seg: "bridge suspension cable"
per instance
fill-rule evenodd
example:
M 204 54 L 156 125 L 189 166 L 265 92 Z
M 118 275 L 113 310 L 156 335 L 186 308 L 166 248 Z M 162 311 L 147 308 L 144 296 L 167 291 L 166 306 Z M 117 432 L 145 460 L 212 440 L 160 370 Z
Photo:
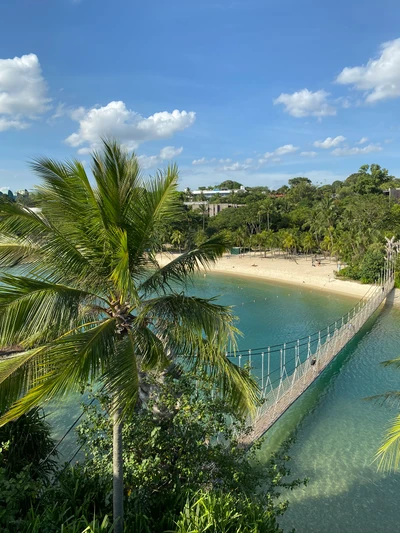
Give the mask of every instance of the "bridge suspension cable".
M 242 366 L 244 357 L 260 386 L 262 403 L 257 414 L 253 431 L 244 438 L 244 443 L 249 444 L 259 437 L 273 425 L 282 415 L 304 392 L 317 378 L 336 356 L 360 330 L 382 303 L 394 287 L 394 270 L 391 262 L 387 261 L 386 266 L 377 282 L 371 287 L 360 301 L 347 313 L 325 328 L 308 336 L 277 345 L 228 353 L 227 356 L 236 359 L 238 366 Z

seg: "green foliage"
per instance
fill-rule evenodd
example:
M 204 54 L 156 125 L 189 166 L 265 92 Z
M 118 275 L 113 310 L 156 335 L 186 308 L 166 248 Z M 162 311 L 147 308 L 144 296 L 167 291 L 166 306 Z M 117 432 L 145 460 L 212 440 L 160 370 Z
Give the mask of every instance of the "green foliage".
M 358 266 L 346 266 L 336 273 L 336 277 L 349 280 L 360 280 L 361 278 L 360 270 Z
M 55 444 L 50 434 L 50 425 L 46 422 L 43 412 L 38 409 L 34 409 L 21 417 L 17 421 L 12 421 L 0 428 L 0 530 L 5 533 L 20 531 L 33 502 L 39 498 L 48 484 L 50 476 L 54 474 L 57 465 L 54 459 L 56 457 Z
M 281 497 L 281 489 L 292 489 L 305 482 L 292 478 L 287 467 L 287 450 L 289 443 L 266 463 L 260 463 L 257 454 L 261 441 L 249 451 L 240 445 L 239 436 L 249 431 L 244 418 L 238 415 L 203 374 L 185 375 L 179 367 L 172 367 L 168 373 L 149 375 L 141 386 L 147 400 L 124 427 L 125 492 L 126 530 L 138 533 L 159 533 L 203 530 L 205 523 L 215 532 L 240 531 L 277 533 L 281 531 L 275 519 L 287 510 L 287 503 Z M 98 402 L 85 407 L 86 415 L 78 429 L 78 441 L 83 444 L 86 459 L 79 465 L 62 467 L 50 486 L 43 479 L 33 480 L 29 466 L 12 478 L 6 478 L 4 469 L 0 469 L 0 529 L 6 533 L 107 533 L 112 531 L 109 518 L 112 514 L 111 421 L 108 412 L 109 400 L 102 394 L 97 394 Z
M 234 245 L 253 249 L 258 248 L 261 253 L 271 246 L 282 248 L 290 252 L 321 253 L 336 256 L 351 267 L 337 276 L 348 279 L 371 280 L 380 267 L 381 261 L 375 266 L 367 265 L 368 256 L 362 274 L 360 268 L 365 254 L 372 245 L 383 245 L 385 236 L 400 238 L 400 205 L 397 200 L 382 193 L 391 187 L 399 187 L 400 180 L 390 175 L 388 171 L 376 164 L 362 166 L 344 181 L 338 181 L 317 187 L 307 177 L 296 177 L 289 180 L 289 185 L 284 185 L 274 192 L 265 187 L 248 187 L 245 193 L 234 201 L 245 205 L 237 209 L 224 210 L 215 217 L 209 218 L 203 228 L 209 236 L 225 231 L 230 231 Z M 265 230 L 271 230 L 274 236 L 265 244 L 265 236 L 261 236 Z M 196 244 L 192 237 L 186 244 L 190 247 Z M 199 230 L 201 221 L 197 222 Z M 287 238 L 289 232 L 293 237 Z
M 188 499 L 200 490 L 206 490 L 214 494 L 217 500 L 222 495 L 221 507 L 231 498 L 247 500 L 249 509 L 263 505 L 271 518 L 286 510 L 286 503 L 278 501 L 280 487 L 292 488 L 300 484 L 299 479 L 287 484 L 284 480 L 288 472 L 286 466 L 287 456 L 273 456 L 265 466 L 256 458 L 260 442 L 250 452 L 241 447 L 237 436 L 249 431 L 243 418 L 238 417 L 214 389 L 211 380 L 199 380 L 197 376 L 180 376 L 180 370 L 176 369 L 160 378 L 154 376 L 146 383 L 150 391 L 146 409 L 140 410 L 124 428 L 124 458 L 126 485 L 126 511 L 128 525 L 140 521 L 142 530 L 157 533 L 173 529 L 174 523 Z M 79 429 L 79 438 L 83 442 L 86 455 L 85 477 L 106 476 L 111 486 L 110 464 L 111 424 L 109 419 L 100 408 L 92 405 Z M 104 397 L 101 402 L 106 406 L 107 402 Z
M 201 532 L 220 533 L 281 533 L 282 531 L 277 524 L 275 514 L 269 511 L 264 502 L 233 494 L 217 491 L 215 492 L 199 492 L 187 501 L 176 523 L 175 533 L 197 533 Z
M 40 481 L 36 480 L 32 477 L 32 469 L 28 466 L 12 476 L 9 476 L 4 468 L 0 468 L 0 530 L 4 533 L 16 533 L 20 531 L 22 526 L 25 522 L 25 518 L 33 501 L 40 497 L 42 485 Z
M 240 188 L 242 184 L 236 181 L 228 180 L 226 180 L 224 181 L 215 188 L 218 189 L 227 189 L 231 190 L 238 189 Z
M 55 443 L 50 434 L 50 426 L 46 420 L 43 412 L 39 409 L 35 408 L 18 419 L 10 422 L 0 428 L 0 468 L 2 468 L 6 477 L 10 478 L 19 474 L 26 469 L 30 470 L 31 475 L 34 480 L 41 478 L 44 479 L 53 472 L 57 464 L 55 459 L 57 455 L 55 448 Z
M 372 244 L 367 250 L 364 256 L 360 265 L 360 276 L 362 283 L 373 283 L 380 277 L 381 271 L 384 267 L 385 261 L 385 251 L 383 246 L 379 244 Z

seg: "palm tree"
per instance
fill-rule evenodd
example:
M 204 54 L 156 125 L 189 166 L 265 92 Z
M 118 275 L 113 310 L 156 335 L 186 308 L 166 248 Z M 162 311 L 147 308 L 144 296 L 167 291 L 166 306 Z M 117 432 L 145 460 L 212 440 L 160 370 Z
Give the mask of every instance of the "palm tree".
M 209 212 L 209 208 L 208 203 L 203 203 L 199 205 L 199 210 L 202 215 L 203 227 L 203 233 L 205 230 L 205 217 L 208 216 Z
M 274 207 L 274 203 L 272 199 L 273 198 L 267 198 L 267 199 L 263 201 L 258 212 L 259 220 L 259 231 L 261 231 L 261 219 L 265 214 L 267 217 L 267 231 L 271 230 L 270 229 L 270 215 Z
M 171 236 L 171 244 L 176 245 L 178 246 L 179 250 L 180 253 L 181 251 L 181 246 L 183 242 L 183 239 L 184 237 L 182 232 L 178 230 L 174 230 Z
M 194 368 L 214 378 L 216 385 L 237 410 L 244 412 L 255 407 L 257 390 L 245 373 L 228 361 L 224 351 L 228 341 L 236 341 L 231 310 L 206 299 L 188 296 L 181 291 L 182 284 L 201 267 L 207 267 L 223 254 L 225 246 L 217 237 L 181 255 L 164 267 L 159 268 L 156 253 L 159 246 L 158 227 L 173 220 L 178 207 L 176 198 L 177 166 L 171 166 L 147 180 L 142 177 L 137 158 L 128 154 L 114 142 L 104 142 L 102 151 L 92 155 L 93 186 L 79 161 L 60 163 L 46 158 L 36 160 L 31 166 L 44 183 L 39 188 L 42 211 L 39 215 L 15 203 L 3 203 L 0 208 L 0 266 L 7 268 L 18 265 L 18 275 L 4 273 L 0 278 L 0 346 L 19 346 L 21 352 L 0 363 L 0 426 L 16 419 L 37 405 L 79 389 L 83 383 L 99 383 L 111 399 L 110 411 L 113 419 L 113 477 L 115 533 L 123 532 L 123 490 L 122 425 L 125 417 L 133 416 L 138 403 L 141 373 L 166 370 L 177 356 L 187 369 Z
M 303 250 L 305 251 L 307 255 L 308 255 L 313 248 L 315 248 L 316 244 L 312 235 L 310 232 L 306 232 L 308 233 L 303 234 L 302 243 Z
M 282 235 L 282 248 L 286 250 L 288 254 L 289 255 L 293 253 L 296 249 L 297 244 L 295 236 L 289 231 L 284 231 Z

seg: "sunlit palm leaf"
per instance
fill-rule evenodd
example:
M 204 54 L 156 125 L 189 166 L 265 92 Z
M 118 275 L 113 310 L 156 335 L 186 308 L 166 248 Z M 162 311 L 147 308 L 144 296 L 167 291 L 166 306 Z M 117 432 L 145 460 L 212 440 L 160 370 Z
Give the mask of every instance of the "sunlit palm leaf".
M 220 238 L 212 238 L 197 248 L 182 254 L 168 263 L 168 264 L 160 268 L 157 262 L 154 262 L 155 272 L 150 275 L 142 284 L 140 288 L 147 293 L 155 291 L 161 291 L 165 292 L 171 289 L 172 284 L 181 284 L 187 282 L 188 278 L 203 268 L 207 269 L 219 258 L 223 255 L 227 248 L 226 243 L 222 242 Z
M 15 402 L 7 413 L 0 418 L 0 425 L 18 417 L 32 408 L 57 396 L 61 396 L 71 391 L 77 391 L 81 389 L 82 384 L 100 379 L 111 364 L 115 350 L 115 332 L 116 321 L 110 318 L 99 325 L 82 332 L 75 333 L 62 338 L 55 342 L 50 344 L 41 352 L 40 371 L 31 377 L 30 386 L 24 396 Z

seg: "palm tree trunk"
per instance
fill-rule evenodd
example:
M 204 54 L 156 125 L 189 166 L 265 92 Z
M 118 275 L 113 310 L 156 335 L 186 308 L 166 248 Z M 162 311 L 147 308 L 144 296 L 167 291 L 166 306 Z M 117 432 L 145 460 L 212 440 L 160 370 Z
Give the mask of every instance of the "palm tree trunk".
M 124 525 L 124 505 L 123 468 L 122 445 L 122 432 L 121 409 L 115 408 L 113 414 L 113 509 L 114 533 L 123 533 Z

